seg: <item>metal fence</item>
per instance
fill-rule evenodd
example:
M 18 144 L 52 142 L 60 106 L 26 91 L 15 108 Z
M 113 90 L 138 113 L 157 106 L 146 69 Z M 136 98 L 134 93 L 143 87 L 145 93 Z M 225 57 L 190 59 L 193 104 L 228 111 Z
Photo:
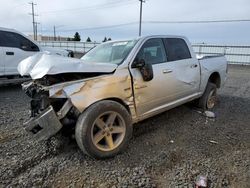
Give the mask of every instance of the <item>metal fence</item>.
M 210 56 L 213 55 L 217 55 L 221 54 L 225 55 L 226 58 L 229 64 L 233 64 L 250 65 L 250 46 L 245 46 L 227 45 L 217 45 L 199 44 L 194 44 L 192 45 L 195 52 L 200 55 Z
M 223 54 L 226 57 L 229 64 L 233 64 L 250 65 L 250 46 L 229 45 L 219 45 L 199 44 L 192 44 L 193 48 L 196 54 L 203 55 L 207 56 Z M 64 41 L 66 42 L 60 41 L 41 41 L 43 42 L 39 42 L 42 46 L 53 47 L 61 48 L 71 50 L 82 53 L 86 52 L 98 44 L 100 43 L 95 42 L 84 42 Z
M 75 52 L 79 52 L 83 53 L 88 51 L 92 48 L 98 44 L 100 43 L 94 42 L 82 42 L 66 41 L 39 41 L 38 43 L 43 46 L 50 47 L 60 48 L 74 51 Z

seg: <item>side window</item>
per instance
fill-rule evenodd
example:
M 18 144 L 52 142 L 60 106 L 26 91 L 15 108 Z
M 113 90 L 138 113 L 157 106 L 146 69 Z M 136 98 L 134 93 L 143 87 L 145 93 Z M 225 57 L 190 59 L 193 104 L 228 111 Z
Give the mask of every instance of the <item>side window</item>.
M 7 42 L 5 37 L 5 33 L 7 32 L 4 31 L 0 31 L 0 46 L 5 47 L 7 46 Z
M 20 48 L 20 41 L 17 40 L 16 34 L 9 32 L 4 32 L 3 34 L 4 40 L 5 38 L 4 42 L 4 46 L 7 47 Z
M 144 62 L 148 62 L 152 64 L 156 64 L 166 62 L 166 55 L 162 39 L 150 39 L 144 43 L 142 47 L 138 53 L 136 57 L 138 60 L 143 59 L 146 61 Z
M 10 47 L 17 48 L 21 49 L 25 51 L 39 51 L 39 49 L 37 45 L 36 45 L 32 42 L 21 35 L 16 33 L 10 32 L 0 31 L 0 45 L 6 47 Z
M 166 38 L 165 41 L 165 45 L 168 56 L 168 61 L 175 61 L 185 59 L 191 58 L 191 55 L 188 47 L 186 43 L 183 39 L 177 38 Z

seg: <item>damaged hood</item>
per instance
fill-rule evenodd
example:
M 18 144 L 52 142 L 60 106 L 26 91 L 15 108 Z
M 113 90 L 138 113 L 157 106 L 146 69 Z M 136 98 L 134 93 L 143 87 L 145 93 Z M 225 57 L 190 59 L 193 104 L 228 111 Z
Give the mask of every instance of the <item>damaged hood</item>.
M 31 76 L 32 79 L 39 79 L 46 75 L 52 75 L 64 73 L 110 73 L 114 71 L 117 67 L 119 65 L 107 63 L 92 63 L 86 62 L 80 59 L 77 59 L 60 56 L 56 55 L 52 55 L 47 53 L 38 53 L 25 59 L 19 63 L 18 67 L 18 71 L 22 76 L 27 75 L 27 76 Z
M 51 54 L 52 55 L 59 55 L 63 56 L 68 57 L 68 53 L 70 53 L 68 51 L 63 49 L 51 47 L 40 46 L 40 48 L 41 48 L 43 52 L 47 52 Z

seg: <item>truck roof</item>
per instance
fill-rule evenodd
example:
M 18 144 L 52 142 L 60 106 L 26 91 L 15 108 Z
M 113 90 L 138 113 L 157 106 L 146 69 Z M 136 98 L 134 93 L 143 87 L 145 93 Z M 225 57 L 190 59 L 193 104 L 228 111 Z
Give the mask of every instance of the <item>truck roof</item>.
M 17 33 L 27 38 L 27 36 L 21 32 L 17 30 L 9 28 L 0 27 L 0 31 L 6 31 L 10 32 Z M 29 40 L 31 40 L 30 37 Z M 32 41 L 34 42 L 33 39 Z
M 132 38 L 117 39 L 115 40 L 105 42 L 107 43 L 111 42 L 109 43 L 116 42 L 130 40 L 145 40 L 151 38 L 181 38 L 185 40 L 185 41 L 189 41 L 188 40 L 185 36 L 177 35 L 144 35 L 146 36 L 143 36 Z
M 138 38 L 144 38 L 153 37 L 162 38 L 160 37 L 166 38 L 164 37 L 175 38 L 186 38 L 184 36 L 178 35 L 144 35 L 146 36 L 142 36 Z
M 17 31 L 18 30 L 8 28 L 0 27 L 0 30 L 3 31 L 7 31 L 21 33 Z

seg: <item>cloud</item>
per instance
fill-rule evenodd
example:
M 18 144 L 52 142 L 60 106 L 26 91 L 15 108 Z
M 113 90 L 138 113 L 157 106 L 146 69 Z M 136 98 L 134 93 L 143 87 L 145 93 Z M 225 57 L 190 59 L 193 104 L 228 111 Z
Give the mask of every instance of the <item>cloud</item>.
M 129 25 L 120 27 L 90 30 L 81 30 L 85 28 L 112 25 L 120 24 L 139 21 L 139 4 L 138 0 L 94 0 L 90 1 L 86 0 L 37 0 L 35 10 L 39 15 L 36 19 L 40 23 L 38 31 L 48 35 L 53 35 L 53 25 L 57 25 L 57 33 L 62 36 L 73 36 L 74 32 L 78 30 L 84 40 L 89 36 L 93 40 L 100 41 L 106 36 L 114 39 L 136 37 L 138 34 L 138 25 Z M 148 0 L 143 5 L 143 20 L 148 21 L 172 21 L 195 20 L 214 20 L 237 19 L 250 19 L 250 0 L 211 0 L 207 1 L 195 0 L 180 0 L 176 1 L 168 0 Z M 250 30 L 250 22 L 242 22 L 238 23 L 221 23 L 199 24 L 143 24 L 143 35 L 154 34 L 168 34 L 185 35 L 195 42 L 220 43 L 226 44 L 227 43 L 233 44 L 235 43 L 250 44 L 250 39 L 248 31 Z M 0 0 L 1 5 L 0 10 L 0 22 L 2 27 L 14 28 L 26 33 L 32 33 L 32 21 L 31 16 L 27 14 L 31 11 L 31 7 L 26 0 Z

